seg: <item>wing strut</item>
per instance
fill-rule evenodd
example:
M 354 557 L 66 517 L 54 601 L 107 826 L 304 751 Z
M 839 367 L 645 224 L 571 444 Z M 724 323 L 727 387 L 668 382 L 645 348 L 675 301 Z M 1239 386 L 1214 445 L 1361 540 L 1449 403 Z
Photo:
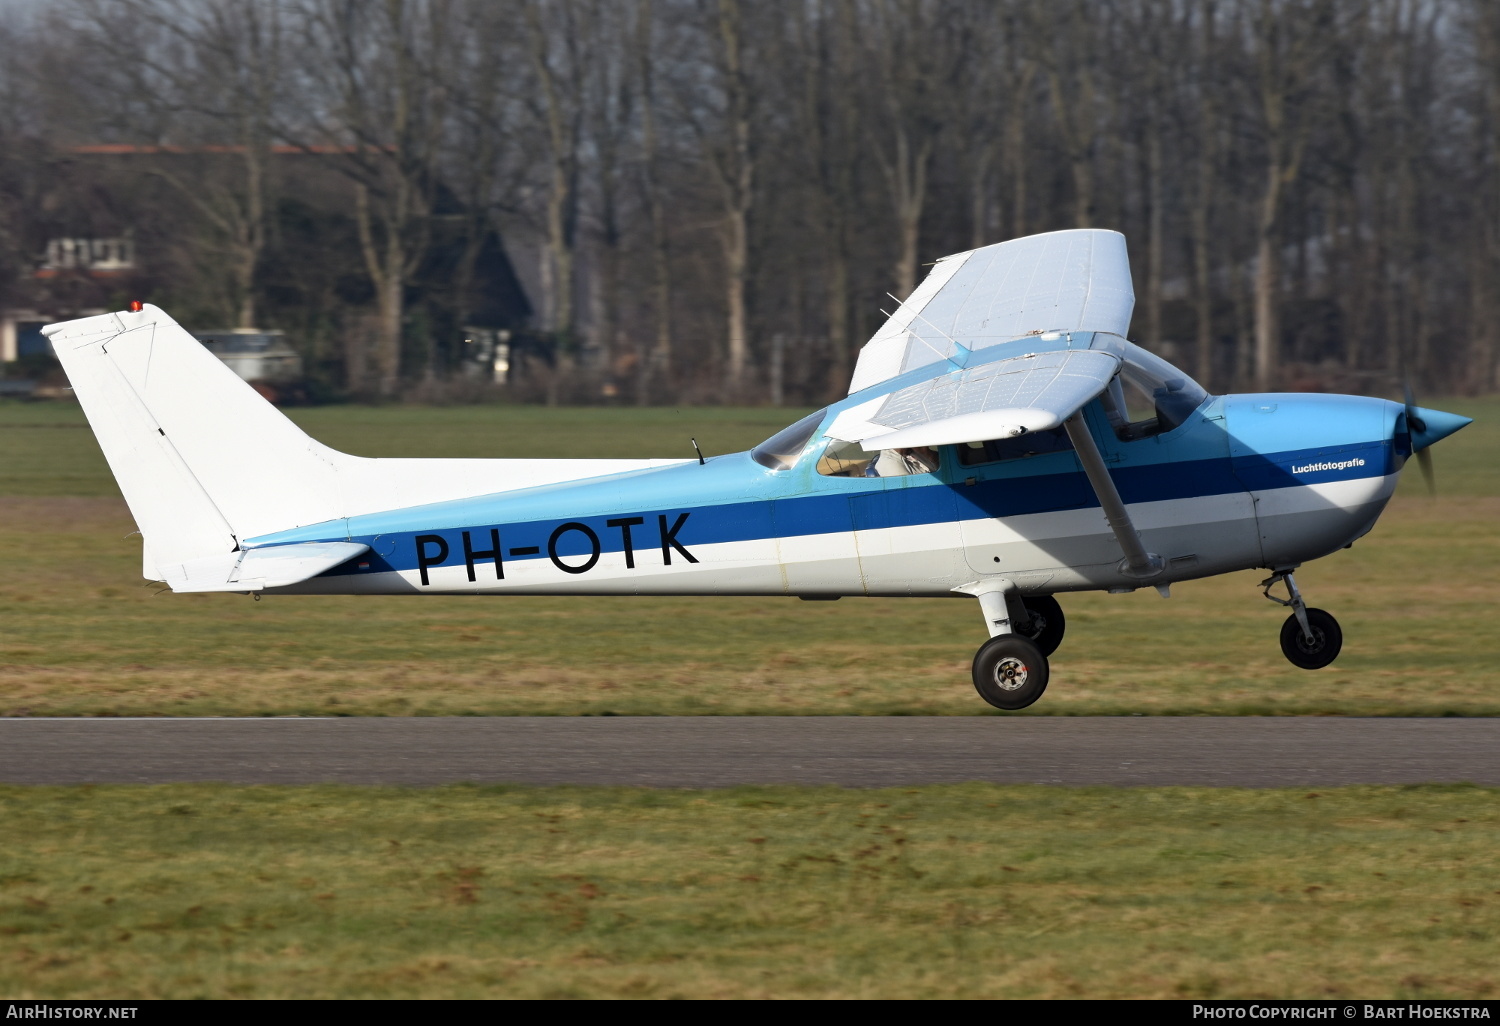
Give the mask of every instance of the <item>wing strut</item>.
M 1064 421 L 1064 426 L 1079 458 L 1085 473 L 1105 513 L 1107 520 L 1125 555 L 1119 571 L 1127 576 L 1143 580 L 1158 576 L 1166 566 L 1161 556 L 1147 551 L 1130 517 L 1080 409 L 1074 413 Z

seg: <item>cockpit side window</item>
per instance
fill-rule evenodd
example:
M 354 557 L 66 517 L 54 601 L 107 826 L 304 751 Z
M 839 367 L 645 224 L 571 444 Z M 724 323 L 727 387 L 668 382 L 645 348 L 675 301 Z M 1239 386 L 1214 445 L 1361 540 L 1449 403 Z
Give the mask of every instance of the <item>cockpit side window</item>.
M 771 470 L 778 471 L 791 469 L 795 464 L 827 413 L 826 407 L 809 415 L 786 427 L 752 449 L 751 456 L 755 461 Z
M 1179 427 L 1207 396 L 1206 391 L 1183 372 L 1160 358 L 1127 342 L 1121 368 L 1101 398 L 1109 422 L 1120 440 L 1130 441 L 1163 433 Z
M 832 440 L 817 463 L 818 472 L 826 476 L 857 477 L 894 477 L 937 472 L 941 463 L 937 449 L 925 447 L 880 450 L 872 453 L 864 450 L 858 442 Z
M 964 466 L 974 466 L 1003 461 L 1025 458 L 1053 452 L 1068 451 L 1073 447 L 1064 427 L 1059 427 L 1049 430 L 1030 432 L 1017 437 L 961 444 L 956 447 L 960 464 Z

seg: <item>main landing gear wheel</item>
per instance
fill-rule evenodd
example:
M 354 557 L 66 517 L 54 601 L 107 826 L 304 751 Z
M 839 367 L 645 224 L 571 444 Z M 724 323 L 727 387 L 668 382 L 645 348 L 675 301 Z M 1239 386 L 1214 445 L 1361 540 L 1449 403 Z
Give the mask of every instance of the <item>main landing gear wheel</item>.
M 1305 612 L 1311 637 L 1305 636 L 1295 613 L 1287 618 L 1281 630 L 1280 637 L 1281 648 L 1287 659 L 1296 666 L 1309 670 L 1322 668 L 1333 662 L 1340 652 L 1342 644 L 1342 633 L 1339 624 L 1332 615 L 1323 610 L 1315 608 L 1306 608 Z
M 1049 669 L 1047 659 L 1037 644 L 1023 635 L 1006 634 L 992 638 L 980 648 L 973 662 L 973 680 L 980 697 L 996 708 L 1009 711 L 1019 710 L 1036 702 L 1042 695 L 1048 683 Z
M 1056 651 L 1062 641 L 1065 630 L 1065 619 L 1061 605 L 1051 596 L 1024 597 L 1023 603 L 1031 618 L 1031 627 L 1023 633 L 1035 643 L 1043 656 L 1048 657 Z
M 1334 661 L 1342 648 L 1342 632 L 1335 618 L 1324 610 L 1307 607 L 1293 577 L 1292 567 L 1276 569 L 1272 576 L 1261 583 L 1265 597 L 1292 610 L 1292 615 L 1284 622 L 1280 635 L 1281 648 L 1287 659 L 1298 667 L 1311 670 L 1323 668 Z M 1271 590 L 1278 582 L 1286 584 L 1289 599 L 1282 599 L 1271 594 Z

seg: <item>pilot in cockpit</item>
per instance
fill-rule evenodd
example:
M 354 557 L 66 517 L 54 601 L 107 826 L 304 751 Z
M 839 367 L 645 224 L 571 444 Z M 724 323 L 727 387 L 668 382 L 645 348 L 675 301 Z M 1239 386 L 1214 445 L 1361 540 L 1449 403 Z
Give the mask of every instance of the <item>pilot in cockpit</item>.
M 882 450 L 875 458 L 870 461 L 864 472 L 865 477 L 889 477 L 931 473 L 937 470 L 939 463 L 938 453 L 930 447 L 912 447 Z
M 895 477 L 936 472 L 941 464 L 937 449 L 930 447 L 893 448 L 881 450 L 873 456 L 862 450 L 860 443 L 834 440 L 818 463 L 818 472 L 830 476 L 857 477 Z

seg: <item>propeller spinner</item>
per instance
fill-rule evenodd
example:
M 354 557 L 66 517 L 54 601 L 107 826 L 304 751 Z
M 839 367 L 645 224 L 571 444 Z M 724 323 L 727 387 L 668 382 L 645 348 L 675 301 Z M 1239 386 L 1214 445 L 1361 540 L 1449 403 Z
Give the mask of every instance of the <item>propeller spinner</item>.
M 1473 419 L 1456 414 L 1421 407 L 1416 404 L 1410 381 L 1404 383 L 1404 426 L 1410 447 L 1410 452 L 1416 456 L 1430 495 L 1436 496 L 1435 475 L 1430 448 L 1435 443 L 1471 423 Z

